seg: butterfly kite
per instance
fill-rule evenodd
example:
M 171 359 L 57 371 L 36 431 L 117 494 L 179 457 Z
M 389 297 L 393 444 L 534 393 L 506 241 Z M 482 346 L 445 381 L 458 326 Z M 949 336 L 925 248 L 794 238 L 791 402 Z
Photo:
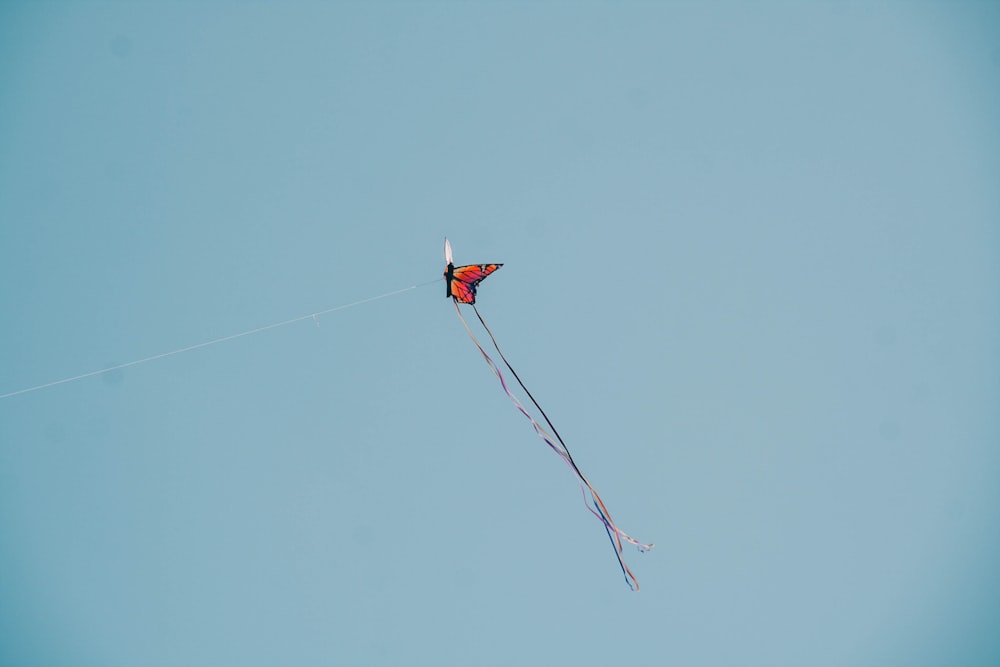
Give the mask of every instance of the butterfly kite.
M 635 592 L 639 589 L 637 580 L 623 559 L 623 540 L 637 547 L 642 553 L 651 550 L 654 545 L 640 543 L 621 530 L 612 519 L 603 501 L 577 465 L 560 435 L 545 413 L 525 386 L 500 349 L 494 336 L 475 304 L 478 285 L 487 277 L 500 268 L 502 264 L 481 264 L 454 266 L 450 243 L 445 238 L 445 254 L 447 265 L 444 274 L 446 285 L 446 296 L 452 298 L 456 311 L 468 334 L 515 407 L 530 421 L 536 433 L 567 465 L 579 480 L 585 503 L 588 509 L 603 525 L 614 548 L 616 557 L 628 584 Z M 500 369 L 479 343 L 459 309 L 459 303 L 471 305 L 503 363 L 540 414 L 549 430 L 541 425 L 510 390 Z

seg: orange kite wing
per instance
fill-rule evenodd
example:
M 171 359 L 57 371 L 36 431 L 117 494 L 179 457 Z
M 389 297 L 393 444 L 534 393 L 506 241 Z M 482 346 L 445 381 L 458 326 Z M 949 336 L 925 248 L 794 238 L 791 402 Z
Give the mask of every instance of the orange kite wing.
M 503 264 L 490 264 L 468 265 L 455 267 L 449 263 L 444 274 L 447 284 L 447 296 L 455 298 L 459 303 L 475 304 L 476 291 L 478 284 L 493 272 L 500 268 Z

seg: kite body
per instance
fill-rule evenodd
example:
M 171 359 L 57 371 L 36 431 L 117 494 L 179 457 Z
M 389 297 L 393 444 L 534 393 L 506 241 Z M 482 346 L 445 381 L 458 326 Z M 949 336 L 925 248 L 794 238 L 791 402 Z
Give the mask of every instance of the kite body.
M 446 297 L 452 297 L 457 303 L 474 304 L 475 300 L 477 287 L 482 280 L 501 267 L 503 264 L 486 264 L 454 266 L 450 243 L 446 237 L 444 248 L 447 265 L 443 275 L 446 283 Z

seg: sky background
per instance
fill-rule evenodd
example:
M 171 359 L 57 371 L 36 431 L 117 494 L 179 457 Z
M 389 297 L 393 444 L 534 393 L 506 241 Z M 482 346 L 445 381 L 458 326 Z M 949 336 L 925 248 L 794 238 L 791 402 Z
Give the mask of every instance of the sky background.
M 457 321 L 442 282 L 213 346 L 0 400 L 0 664 L 21 666 L 562 665 L 984 666 L 1000 664 L 1000 21 L 1000 4 L 987 2 L 172 3 L 3 2 L 0 12 L 0 395 L 439 279 L 444 236 L 451 238 L 457 263 L 505 262 L 479 289 L 482 314 L 623 528 L 656 550 L 625 554 L 643 589 L 629 592 L 599 523 L 583 508 L 575 481 L 507 401 Z

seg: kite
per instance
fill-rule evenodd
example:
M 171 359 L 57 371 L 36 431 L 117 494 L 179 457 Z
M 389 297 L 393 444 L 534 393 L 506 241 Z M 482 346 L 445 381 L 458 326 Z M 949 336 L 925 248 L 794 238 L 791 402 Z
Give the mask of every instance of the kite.
M 490 369 L 499 381 L 503 390 L 519 412 L 529 420 L 538 436 L 563 460 L 578 479 L 586 507 L 603 525 L 614 549 L 617 560 L 627 584 L 634 592 L 639 590 L 638 582 L 623 558 L 623 541 L 636 546 L 641 553 L 651 550 L 654 545 L 641 543 L 631 537 L 616 525 L 599 495 L 577 465 L 560 435 L 544 411 L 524 384 L 501 350 L 493 334 L 475 304 L 477 288 L 480 283 L 503 265 L 498 263 L 454 266 L 450 242 L 445 238 L 445 256 L 447 264 L 444 274 L 446 285 L 446 296 L 452 298 L 456 311 L 468 334 Z M 503 363 L 534 406 L 548 427 L 548 430 L 538 422 L 511 391 L 499 367 L 479 343 L 461 312 L 459 303 L 471 305 Z

